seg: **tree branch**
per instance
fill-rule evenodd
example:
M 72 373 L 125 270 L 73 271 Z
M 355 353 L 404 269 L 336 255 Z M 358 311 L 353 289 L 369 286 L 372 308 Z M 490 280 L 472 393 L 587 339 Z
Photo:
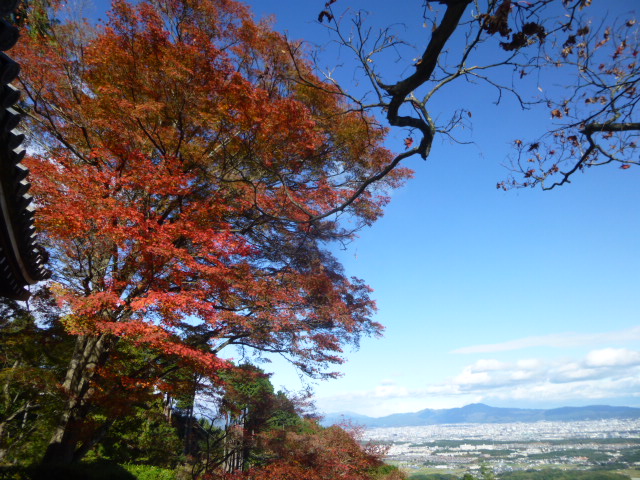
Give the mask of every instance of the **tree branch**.
M 446 2 L 447 8 L 440 24 L 433 33 L 431 39 L 424 52 L 421 59 L 417 65 L 415 73 L 393 85 L 384 85 L 383 88 L 392 96 L 387 113 L 387 119 L 392 126 L 406 127 L 419 129 L 423 135 L 418 150 L 423 159 L 427 158 L 434 134 L 434 128 L 423 119 L 414 117 L 399 115 L 399 109 L 411 92 L 429 80 L 437 65 L 438 59 L 447 41 L 458 25 L 463 14 L 471 0 L 450 0 Z

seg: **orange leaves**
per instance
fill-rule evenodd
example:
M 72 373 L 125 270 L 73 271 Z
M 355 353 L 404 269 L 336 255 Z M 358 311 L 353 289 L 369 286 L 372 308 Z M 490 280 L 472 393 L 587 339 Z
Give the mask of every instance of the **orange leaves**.
M 613 59 L 615 60 L 616 59 L 621 55 L 622 55 L 627 47 L 627 43 L 626 40 L 622 42 L 621 42 L 616 49 L 613 55 Z
M 276 479 L 280 480 L 305 478 L 310 480 L 332 478 L 339 478 L 347 480 L 366 480 L 372 478 L 372 469 L 382 463 L 378 455 L 363 448 L 350 433 L 337 426 L 323 428 L 316 424 L 306 420 L 305 428 L 300 432 L 284 432 L 274 431 L 263 434 L 262 440 L 267 448 L 275 455 L 278 460 L 264 467 L 255 468 L 247 472 L 247 478 Z
M 608 43 L 611 38 L 611 28 L 607 27 L 603 35 L 603 37 L 600 41 L 596 43 L 595 48 L 597 49 L 603 46 L 607 43 Z
M 406 137 L 404 140 L 404 145 L 406 149 L 410 149 L 414 142 L 413 138 L 409 137 Z
M 324 244 L 353 236 L 333 219 L 308 223 L 310 219 L 346 203 L 364 181 L 387 165 L 392 154 L 381 145 L 386 131 L 365 115 L 350 108 L 332 85 L 323 85 L 299 50 L 266 26 L 254 24 L 245 7 L 232 1 L 203 0 L 195 3 L 175 0 L 171 7 L 182 16 L 177 26 L 157 2 L 116 2 L 107 25 L 87 37 L 80 57 L 73 36 L 63 36 L 57 45 L 36 36 L 27 38 L 21 53 L 28 96 L 39 103 L 30 125 L 43 144 L 43 154 L 31 156 L 33 190 L 40 205 L 40 228 L 48 238 L 54 262 L 61 266 L 59 281 L 69 287 L 59 297 L 75 315 L 74 331 L 108 332 L 207 369 L 222 368 L 210 346 L 242 341 L 247 348 L 286 350 L 309 373 L 321 375 L 326 364 L 340 362 L 341 346 L 382 330 L 370 317 L 375 307 L 364 284 L 348 280 Z M 384 190 L 400 185 L 411 173 L 399 168 L 387 176 L 378 192 L 372 187 L 344 209 L 367 224 L 377 219 L 388 196 Z M 187 343 L 195 324 L 204 332 L 197 346 Z M 299 70 L 309 82 L 292 80 Z
M 577 147 L 580 145 L 578 138 L 576 135 L 571 135 L 567 137 L 567 140 L 572 146 Z
M 603 105 L 607 104 L 609 100 L 604 96 L 599 96 L 595 97 L 589 97 L 585 99 L 585 104 L 590 104 L 599 103 Z

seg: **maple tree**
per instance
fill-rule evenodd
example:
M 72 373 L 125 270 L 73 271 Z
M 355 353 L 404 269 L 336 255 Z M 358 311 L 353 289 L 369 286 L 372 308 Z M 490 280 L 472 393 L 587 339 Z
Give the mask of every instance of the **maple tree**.
M 310 376 L 330 377 L 329 365 L 343 361 L 340 354 L 345 344 L 356 344 L 362 335 L 378 335 L 382 327 L 370 319 L 375 307 L 364 282 L 347 276 L 325 246 L 333 241 L 348 241 L 357 229 L 378 219 L 387 200 L 386 191 L 399 185 L 411 172 L 396 168 L 365 190 L 364 186 L 388 164 L 392 154 L 381 145 L 385 132 L 370 116 L 350 106 L 331 84 L 300 82 L 300 74 L 314 78 L 298 44 L 291 44 L 264 23 L 255 23 L 246 7 L 230 0 L 161 0 L 133 3 L 115 1 L 105 26 L 91 27 L 68 19 L 38 23 L 38 29 L 28 29 L 15 53 L 22 66 L 23 107 L 33 147 L 27 159 L 38 209 L 38 225 L 51 256 L 52 287 L 65 314 L 61 322 L 77 339 L 62 386 L 67 399 L 43 461 L 66 463 L 81 459 L 101 438 L 130 400 L 154 389 L 172 389 L 168 373 L 184 367 L 216 381 L 220 372 L 236 367 L 218 355 L 226 347 L 284 355 Z M 107 416 L 101 424 L 89 420 L 98 407 Z M 133 361 L 136 349 L 144 353 L 145 362 Z M 342 227 L 340 216 L 348 215 L 349 223 Z
M 246 7 L 230 0 L 150 0 L 135 3 L 115 1 L 106 25 L 96 27 L 55 17 L 48 1 L 34 1 L 39 16 L 31 22 L 25 11 L 24 34 L 13 55 L 22 63 L 23 108 L 33 148 L 28 156 L 43 242 L 51 254 L 52 285 L 64 314 L 60 320 L 77 341 L 62 383 L 66 401 L 44 460 L 68 462 L 80 459 L 102 439 L 119 415 L 130 415 L 135 401 L 149 402 L 152 392 L 186 393 L 200 377 L 219 387 L 238 367 L 220 356 L 222 349 L 239 348 L 243 356 L 267 352 L 285 356 L 310 376 L 331 377 L 330 365 L 340 362 L 342 348 L 382 329 L 370 319 L 375 306 L 363 281 L 347 277 L 326 246 L 351 239 L 358 228 L 376 221 L 388 200 L 387 193 L 410 175 L 401 162 L 415 155 L 428 158 L 436 134 L 453 136 L 456 128 L 472 120 L 464 106 L 455 106 L 449 121 L 437 122 L 430 106 L 434 97 L 464 81 L 484 83 L 528 106 L 515 83 L 544 68 L 575 67 L 586 83 L 569 96 L 538 99 L 554 120 L 569 119 L 548 136 L 551 141 L 516 142 L 515 170 L 525 177 L 498 184 L 502 188 L 565 183 L 573 173 L 588 165 L 619 161 L 624 169 L 635 163 L 636 129 L 636 24 L 631 20 L 613 30 L 585 31 L 580 14 L 588 0 L 514 2 L 486 0 L 472 11 L 470 0 L 440 0 L 440 15 L 426 11 L 422 20 L 432 24 L 432 35 L 414 62 L 412 73 L 389 82 L 379 55 L 403 43 L 384 28 L 377 37 L 366 31 L 362 17 L 354 19 L 355 36 L 346 35 L 330 0 L 321 18 L 360 62 L 374 94 L 373 102 L 355 97 L 329 75 L 321 79 L 305 55 L 305 47 L 272 31 L 268 23 L 255 23 Z M 386 133 L 375 114 L 394 127 L 408 129 L 404 152 L 394 155 L 381 145 Z M 464 34 L 467 43 L 443 56 L 455 31 Z M 292 468 L 293 462 L 273 463 L 263 468 Z M 489 61 L 477 53 L 488 49 L 496 55 Z M 308 438 L 299 440 L 300 453 L 310 445 Z M 602 67 L 590 64 L 603 55 Z M 316 438 L 333 438 L 323 430 Z
M 264 448 L 274 456 L 275 460 L 264 465 L 252 468 L 243 475 L 236 474 L 234 478 L 251 478 L 287 480 L 301 479 L 318 480 L 333 478 L 341 478 L 347 480 L 368 480 L 373 479 L 400 480 L 406 477 L 396 468 L 385 468 L 381 459 L 386 449 L 370 444 L 361 444 L 358 439 L 358 431 L 336 425 L 324 428 L 312 421 L 306 421 L 297 429 L 280 430 L 274 429 L 263 433 L 260 438 Z
M 548 131 L 537 139 L 512 139 L 516 150 L 509 161 L 512 176 L 496 184 L 498 188 L 540 187 L 547 190 L 568 183 L 575 173 L 597 165 L 614 164 L 625 170 L 637 164 L 640 124 L 637 113 L 639 74 L 637 58 L 640 48 L 637 21 L 632 15 L 605 23 L 588 16 L 591 0 L 536 0 L 528 1 L 496 0 L 429 0 L 420 6 L 416 1 L 416 16 L 406 21 L 431 29 L 426 43 L 411 47 L 397 26 L 385 25 L 377 31 L 366 23 L 366 12 L 340 13 L 339 8 L 350 6 L 349 2 L 328 0 L 317 19 L 332 31 L 336 41 L 352 52 L 370 88 L 364 95 L 357 95 L 340 86 L 332 70 L 324 73 L 343 94 L 367 111 L 375 112 L 391 126 L 406 130 L 405 150 L 390 163 L 391 168 L 412 156 L 429 157 L 434 140 L 439 134 L 456 142 L 462 141 L 459 132 L 471 126 L 472 114 L 464 105 L 453 105 L 449 113 L 441 111 L 436 98 L 460 88 L 475 88 L 482 95 L 486 86 L 497 93 L 497 105 L 509 96 L 523 109 L 542 108 L 547 110 L 550 120 Z M 533 76 L 538 84 L 529 82 Z
M 192 476 L 200 478 L 253 479 L 273 479 L 299 478 L 310 479 L 343 478 L 353 480 L 385 479 L 389 480 L 406 478 L 397 468 L 384 464 L 382 460 L 386 448 L 362 441 L 364 429 L 350 425 L 324 427 L 320 426 L 316 417 L 309 409 L 306 397 L 290 397 L 283 392 L 275 393 L 267 374 L 255 366 L 245 364 L 233 371 L 224 373 L 225 380 L 212 422 L 205 422 L 201 415 L 197 430 L 200 438 L 196 449 L 192 452 L 196 459 L 190 463 Z M 217 421 L 218 427 L 214 427 L 214 419 L 225 417 L 224 427 Z

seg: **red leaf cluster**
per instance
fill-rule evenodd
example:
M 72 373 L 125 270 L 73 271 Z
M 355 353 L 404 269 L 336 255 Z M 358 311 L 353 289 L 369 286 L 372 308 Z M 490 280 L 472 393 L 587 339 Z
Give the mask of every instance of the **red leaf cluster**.
M 336 260 L 323 247 L 324 243 L 352 236 L 333 219 L 311 220 L 341 205 L 365 181 L 389 161 L 390 153 L 380 145 L 385 133 L 369 118 L 351 109 L 333 88 L 316 79 L 296 48 L 264 24 L 255 23 L 245 7 L 233 1 L 205 0 L 196 3 L 176 0 L 130 2 L 116 1 L 105 26 L 82 35 L 91 27 L 67 22 L 56 26 L 56 42 L 42 34 L 25 35 L 16 55 L 23 66 L 23 83 L 33 131 L 41 147 L 28 157 L 39 214 L 39 226 L 51 251 L 59 300 L 72 312 L 69 328 L 75 333 L 108 334 L 127 339 L 211 373 L 226 365 L 217 356 L 221 347 L 235 344 L 254 349 L 287 353 L 309 374 L 322 374 L 329 363 L 340 362 L 342 344 L 356 342 L 361 335 L 378 334 L 382 327 L 370 319 L 375 307 L 366 284 L 345 276 Z M 398 186 L 409 173 L 399 169 L 384 180 L 381 191 L 368 191 L 344 208 L 358 223 L 373 223 L 388 200 L 383 189 Z M 310 82 L 298 82 L 301 71 Z

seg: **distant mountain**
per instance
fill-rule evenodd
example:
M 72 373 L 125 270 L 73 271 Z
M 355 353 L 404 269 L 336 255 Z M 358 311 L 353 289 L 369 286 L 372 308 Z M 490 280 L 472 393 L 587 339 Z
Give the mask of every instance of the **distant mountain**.
M 493 407 L 479 403 L 475 403 L 460 408 L 444 409 L 427 409 L 412 413 L 394 414 L 378 418 L 370 417 L 349 412 L 329 414 L 321 421 L 325 426 L 348 421 L 368 427 L 395 427 L 471 423 L 506 423 L 519 422 L 530 423 L 540 421 L 568 421 L 614 419 L 640 419 L 640 408 L 598 405 L 582 407 L 566 407 L 551 409 L 535 409 L 501 408 Z

